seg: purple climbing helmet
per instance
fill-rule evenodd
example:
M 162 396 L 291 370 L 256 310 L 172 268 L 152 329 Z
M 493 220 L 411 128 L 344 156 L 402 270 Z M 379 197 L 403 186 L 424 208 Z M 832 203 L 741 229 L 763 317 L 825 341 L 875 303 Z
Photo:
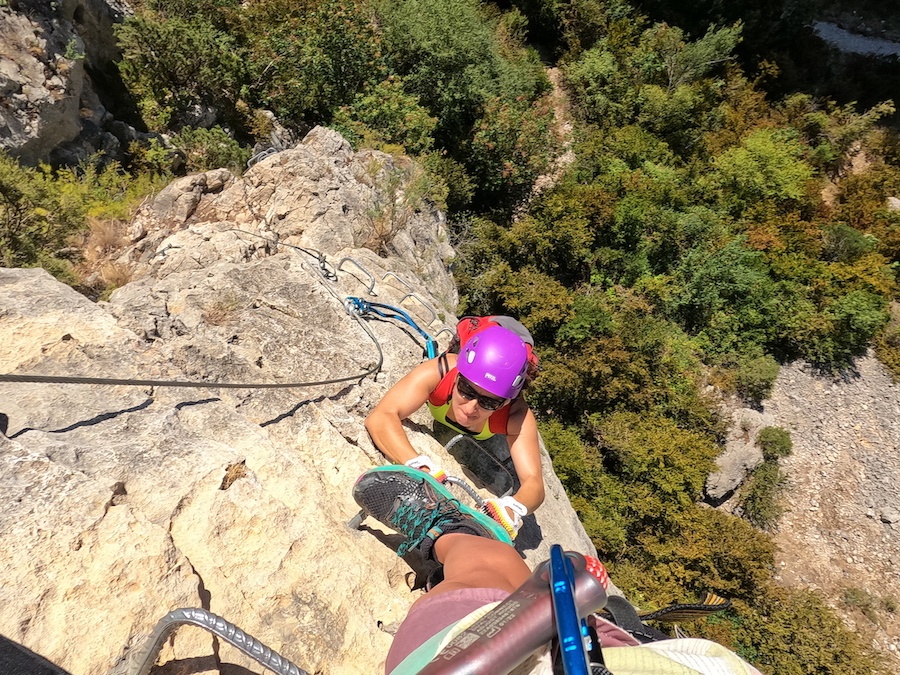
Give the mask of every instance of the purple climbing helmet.
M 518 396 L 525 382 L 528 365 L 528 354 L 525 343 L 519 335 L 499 325 L 494 325 L 475 334 L 464 344 L 460 350 L 457 366 L 459 373 L 474 384 L 495 396 L 512 399 Z

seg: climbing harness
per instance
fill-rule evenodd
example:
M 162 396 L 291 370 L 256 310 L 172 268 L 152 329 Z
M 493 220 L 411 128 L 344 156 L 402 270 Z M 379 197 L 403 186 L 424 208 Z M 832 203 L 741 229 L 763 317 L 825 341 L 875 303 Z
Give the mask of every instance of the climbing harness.
M 407 312 L 397 307 L 382 303 L 366 301 L 358 297 L 348 296 L 345 301 L 345 307 L 350 316 L 360 316 L 375 315 L 387 319 L 396 319 L 406 324 L 419 333 L 426 341 L 425 350 L 427 358 L 435 358 L 438 353 L 438 344 L 436 339 L 418 325 Z

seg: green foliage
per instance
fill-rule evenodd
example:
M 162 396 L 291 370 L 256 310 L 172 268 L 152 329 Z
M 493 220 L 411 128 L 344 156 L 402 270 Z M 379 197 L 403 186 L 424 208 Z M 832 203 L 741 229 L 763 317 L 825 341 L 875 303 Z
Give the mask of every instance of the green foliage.
M 594 432 L 616 474 L 629 483 L 642 485 L 646 490 L 648 503 L 633 506 L 638 509 L 648 508 L 648 515 L 661 518 L 663 513 L 654 513 L 653 501 L 685 507 L 694 503 L 701 497 L 706 478 L 712 472 L 718 449 L 709 439 L 700 434 L 679 429 L 673 422 L 664 418 L 630 413 L 616 413 L 605 418 L 595 417 L 593 421 Z
M 173 146 L 184 153 L 188 173 L 201 172 L 217 168 L 227 168 L 240 175 L 243 171 L 251 155 L 250 149 L 243 147 L 223 129 L 218 126 L 208 129 L 185 128 L 170 138 Z
M 739 654 L 751 658 L 756 666 L 766 672 L 790 675 L 804 675 L 810 673 L 826 675 L 880 673 L 885 665 L 866 644 L 863 636 L 849 629 L 818 593 L 804 590 L 790 590 L 769 584 L 761 585 L 751 604 L 736 601 L 734 610 L 723 620 L 709 622 L 704 632 L 721 643 L 733 645 Z
M 461 163 L 440 152 L 432 152 L 421 159 L 424 166 L 434 178 L 436 184 L 441 182 L 446 193 L 441 197 L 435 197 L 436 206 L 458 214 L 470 203 L 475 191 L 474 181 Z
M 408 153 L 418 155 L 431 151 L 434 142 L 433 135 L 437 120 L 429 115 L 419 103 L 418 97 L 405 93 L 401 78 L 392 76 L 358 94 L 350 105 L 341 107 L 335 114 L 333 126 L 355 145 L 379 148 L 387 144 L 400 146 Z
M 240 5 L 239 0 L 150 0 L 149 7 L 161 16 L 169 18 L 176 17 L 188 21 L 194 20 L 200 17 L 214 25 L 219 30 L 227 29 L 236 19 Z
M 842 223 L 827 224 L 823 229 L 824 242 L 822 255 L 823 259 L 834 262 L 853 263 L 864 255 L 873 251 L 876 245 L 875 237 L 868 237 L 857 230 Z
M 294 127 L 321 121 L 328 122 L 336 108 L 352 103 L 355 96 L 366 88 L 383 81 L 386 75 L 382 62 L 381 42 L 363 0 L 322 0 L 317 2 L 301 2 L 296 4 L 264 3 L 250 5 L 242 17 L 248 42 L 249 96 L 255 104 L 272 110 L 284 122 Z
M 900 322 L 895 316 L 879 337 L 876 343 L 876 352 L 879 359 L 891 373 L 894 381 L 900 381 Z
M 765 461 L 753 471 L 748 480 L 742 488 L 739 502 L 745 518 L 754 525 L 762 529 L 768 529 L 777 524 L 783 512 L 783 508 L 779 502 L 779 498 L 785 485 L 785 478 L 781 469 L 776 461 Z
M 840 193 L 836 213 L 836 217 L 846 222 L 849 226 L 862 233 L 878 252 L 893 262 L 900 261 L 900 212 L 888 208 L 888 198 L 900 193 L 900 168 L 884 164 L 875 164 L 864 172 L 843 177 L 839 183 Z
M 779 427 L 765 427 L 760 431 L 757 442 L 763 453 L 765 461 L 772 461 L 789 456 L 792 451 L 792 441 L 789 432 Z
M 778 362 L 769 354 L 740 358 L 737 364 L 735 376 L 735 390 L 746 402 L 759 404 L 769 395 L 780 370 Z
M 863 354 L 870 341 L 874 338 L 887 322 L 886 302 L 884 298 L 866 290 L 855 290 L 828 303 L 823 312 L 824 328 L 813 335 L 802 347 L 804 357 L 817 364 L 829 364 L 846 365 L 855 357 Z
M 494 27 L 481 12 L 478 3 L 473 0 L 385 0 L 378 3 L 378 14 L 382 26 L 388 62 L 392 70 L 401 75 L 407 92 L 418 97 L 421 103 L 438 121 L 435 136 L 438 146 L 457 151 L 461 141 L 467 137 L 472 126 L 480 117 L 483 106 L 493 98 L 499 96 L 505 101 L 515 101 L 519 96 L 530 102 L 546 88 L 546 79 L 536 55 L 513 62 L 503 58 L 504 48 L 497 38 Z
M 181 126 L 193 107 L 212 105 L 225 114 L 234 109 L 243 79 L 244 62 L 233 38 L 202 18 L 185 19 L 174 17 L 166 19 L 150 11 L 130 17 L 116 29 L 116 35 L 123 59 L 119 66 L 123 78 L 134 94 L 143 101 L 146 109 L 153 112 L 154 120 L 144 119 L 156 130 L 162 131 L 172 126 Z
M 129 146 L 128 151 L 130 158 L 130 167 L 133 172 L 140 173 L 171 176 L 171 170 L 173 163 L 174 150 L 164 147 L 157 138 L 151 137 L 148 142 L 133 141 Z
M 785 129 L 759 129 L 743 140 L 741 146 L 727 151 L 714 158 L 711 173 L 704 177 L 703 185 L 716 194 L 721 205 L 735 215 L 739 215 L 755 203 L 772 202 L 784 209 L 798 205 L 807 195 L 809 181 L 813 176 L 813 169 L 803 159 L 803 147 L 792 131 Z
M 486 102 L 482 116 L 476 127 L 471 146 L 470 164 L 479 189 L 501 205 L 510 209 L 520 202 L 530 193 L 536 178 L 548 168 L 556 145 L 551 130 L 553 114 L 548 96 L 531 103 L 522 98 L 511 101 L 495 97 Z
M 738 236 L 716 250 L 693 249 L 683 256 L 681 263 L 675 271 L 675 282 L 682 293 L 673 296 L 667 304 L 667 311 L 691 333 L 699 335 L 708 353 L 743 352 L 752 344 L 767 345 L 772 337 L 772 316 L 776 310 L 775 298 L 776 290 L 763 255 L 746 247 L 744 239 Z
M 772 573 L 774 547 L 769 537 L 744 521 L 712 509 L 692 505 L 683 509 L 664 509 L 658 518 L 635 520 L 629 530 L 629 547 L 613 560 L 611 574 L 627 596 L 651 599 L 654 607 L 682 601 L 686 598 L 700 597 L 709 590 L 733 599 L 754 598 L 766 584 Z M 647 490 L 635 485 L 628 488 L 631 503 L 642 506 L 647 498 Z M 605 561 L 612 555 L 601 551 Z
M 76 280 L 67 249 L 74 244 L 74 237 L 85 231 L 87 218 L 104 219 L 127 219 L 139 200 L 159 185 L 151 176 L 130 177 L 117 164 L 110 164 L 101 170 L 90 164 L 73 169 L 61 169 L 54 173 L 47 165 L 35 169 L 20 166 L 17 162 L 0 152 L 0 264 L 9 267 L 43 267 L 65 282 L 75 284 Z
M 628 496 L 621 483 L 604 469 L 599 453 L 582 441 L 576 429 L 563 426 L 557 419 L 540 423 L 540 432 L 553 462 L 554 471 L 563 483 L 581 522 L 597 546 L 604 551 L 623 551 L 628 543 L 626 528 L 627 523 L 622 505 L 627 503 Z
M 565 68 L 566 79 L 586 118 L 606 128 L 611 128 L 636 123 L 663 138 L 679 154 L 687 151 L 696 144 L 703 130 L 721 123 L 718 109 L 723 84 L 719 72 L 739 40 L 740 26 L 709 31 L 703 38 L 689 43 L 680 29 L 664 24 L 659 24 L 644 31 L 636 45 L 627 49 L 603 39 Z
M 60 184 L 54 180 L 49 167 L 34 169 L 19 166 L 18 162 L 0 153 L 0 262 L 7 267 L 26 267 L 50 265 L 58 274 L 65 269 L 65 262 L 57 257 L 57 251 L 66 247 L 69 238 L 83 227 L 86 208 L 80 183 Z
M 823 103 L 806 94 L 796 94 L 789 97 L 781 104 L 781 108 L 789 124 L 802 131 L 810 147 L 809 157 L 816 166 L 823 169 L 832 177 L 837 177 L 848 167 L 850 160 L 855 153 L 854 146 L 870 134 L 878 120 L 894 113 L 895 109 L 892 102 L 883 102 L 862 113 L 857 111 L 855 104 L 850 104 L 840 107 L 830 102 Z

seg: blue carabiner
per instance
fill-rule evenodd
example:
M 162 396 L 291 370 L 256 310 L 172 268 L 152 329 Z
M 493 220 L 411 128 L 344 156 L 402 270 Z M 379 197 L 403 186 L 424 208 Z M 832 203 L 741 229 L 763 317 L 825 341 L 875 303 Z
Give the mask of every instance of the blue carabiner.
M 574 570 L 571 562 L 559 544 L 555 544 L 551 547 L 549 572 L 553 607 L 565 675 L 590 675 L 590 669 L 585 641 L 586 625 L 579 619 L 575 602 Z

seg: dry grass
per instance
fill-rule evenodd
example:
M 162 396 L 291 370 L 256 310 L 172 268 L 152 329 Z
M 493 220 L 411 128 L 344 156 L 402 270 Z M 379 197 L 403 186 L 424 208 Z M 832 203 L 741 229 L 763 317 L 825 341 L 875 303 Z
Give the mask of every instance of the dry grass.
M 217 298 L 214 302 L 204 309 L 202 316 L 205 323 L 216 326 L 221 326 L 231 322 L 240 306 L 240 300 L 234 293 L 225 293 Z
M 80 251 L 81 259 L 75 270 L 84 293 L 96 299 L 106 300 L 113 290 L 126 284 L 132 279 L 132 269 L 127 265 L 113 260 L 127 244 L 126 235 L 127 223 L 116 219 L 90 218 L 87 230 L 70 243 Z
M 127 265 L 112 261 L 107 261 L 101 265 L 98 271 L 101 279 L 106 287 L 111 290 L 122 286 L 128 283 L 131 279 L 131 270 Z
M 88 231 L 84 244 L 84 260 L 89 266 L 93 266 L 109 257 L 112 253 L 124 247 L 126 243 L 125 237 L 126 223 L 113 219 L 92 219 L 88 222 Z
M 220 490 L 227 490 L 240 478 L 245 476 L 248 474 L 244 459 L 242 461 L 229 465 L 226 470 L 222 483 L 220 486 Z

